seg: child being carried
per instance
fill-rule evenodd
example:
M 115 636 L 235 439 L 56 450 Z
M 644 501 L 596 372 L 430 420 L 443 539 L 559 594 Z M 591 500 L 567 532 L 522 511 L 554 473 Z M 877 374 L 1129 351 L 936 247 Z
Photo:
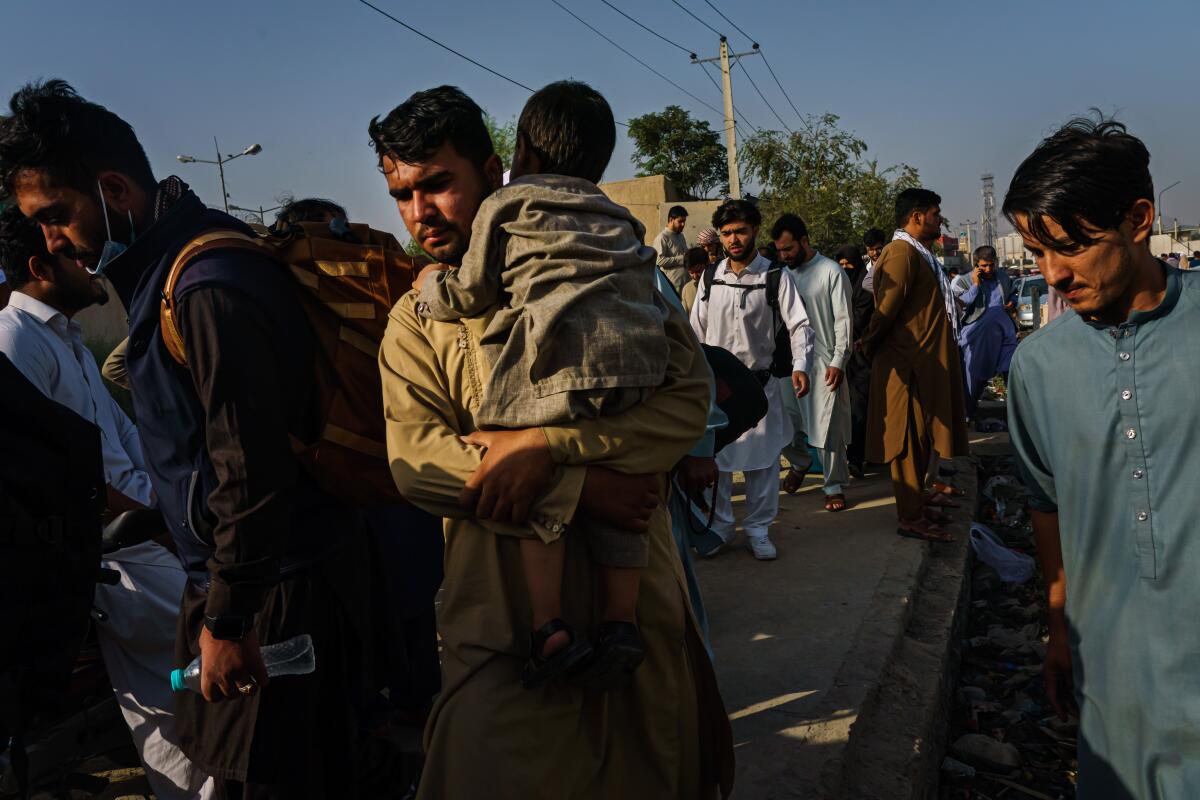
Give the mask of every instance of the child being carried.
M 663 326 L 668 311 L 654 284 L 655 252 L 643 244 L 644 228 L 628 210 L 608 199 L 597 186 L 615 146 L 615 122 L 606 99 L 585 84 L 562 80 L 533 94 L 520 115 L 510 183 L 485 198 L 473 223 L 470 247 L 458 268 L 423 274 L 418 309 L 427 318 L 451 322 L 500 305 L 481 339 L 481 349 L 493 368 L 474 419 L 480 429 L 517 429 L 564 424 L 576 419 L 618 414 L 645 400 L 665 378 L 669 347 Z M 579 525 L 601 577 L 605 607 L 594 648 L 562 619 L 561 590 L 565 558 L 564 540 L 521 539 L 521 554 L 533 615 L 530 657 L 522 673 L 522 683 L 529 689 L 566 673 L 576 685 L 604 689 L 625 685 L 645 654 L 635 621 L 640 575 L 648 560 L 648 537 L 589 521 Z

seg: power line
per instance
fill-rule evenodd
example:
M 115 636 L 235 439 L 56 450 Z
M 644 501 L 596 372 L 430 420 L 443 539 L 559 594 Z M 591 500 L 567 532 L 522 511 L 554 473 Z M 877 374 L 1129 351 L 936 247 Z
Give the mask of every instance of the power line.
M 706 4 L 716 12 L 723 20 L 729 24 L 745 38 L 755 44 L 756 44 L 755 40 L 747 34 L 735 23 L 722 12 L 709 0 L 704 0 Z
M 764 103 L 784 128 L 790 133 L 794 133 L 765 97 L 747 70 L 745 66 L 741 64 L 739 57 L 735 53 L 734 57 L 735 63 L 743 68 L 743 73 L 747 78 Z
M 585 21 L 557 0 L 550 1 L 590 30 L 608 42 L 638 63 L 694 100 L 717 114 L 723 114 L 723 112 L 703 100 L 660 72 Z
M 734 104 L 733 108 L 735 115 L 741 118 L 744 123 L 756 133 L 761 132 L 758 127 L 749 122 L 738 108 Z M 716 80 L 707 69 L 708 64 L 701 64 L 702 70 L 719 92 L 724 92 Z
M 690 57 L 695 58 L 696 53 L 668 39 L 656 31 L 648 27 L 606 0 L 599 0 L 604 4 L 634 24 L 666 43 L 688 54 Z
M 804 121 L 804 117 L 798 110 L 776 75 L 774 71 L 766 57 L 765 52 L 760 48 L 759 52 L 762 56 L 764 63 L 767 67 L 772 77 L 797 117 Z
M 534 89 L 491 68 L 436 40 L 376 6 L 366 0 L 359 0 L 359 2 L 367 6 L 437 46 L 504 80 L 509 82 L 532 93 Z
M 620 9 L 607 0 L 600 0 L 600 2 L 607 6 L 635 25 L 666 43 L 688 54 L 691 59 L 696 60 L 697 53 L 663 36 L 659 33 Z M 702 63 L 702 70 L 719 94 L 723 91 L 721 87 Z M 734 112 L 741 117 L 743 123 L 752 129 L 757 133 L 759 129 L 747 120 L 743 114 L 734 106 Z
M 744 37 L 756 46 L 769 72 L 783 95 L 799 119 L 804 122 L 804 116 L 800 113 L 771 66 L 763 50 L 754 39 L 729 18 L 710 0 L 704 0 L 707 5 L 711 8 L 724 20 L 733 27 Z
M 676 5 L 695 20 L 718 36 L 724 38 L 724 34 L 714 28 L 677 0 L 670 0 Z
M 534 89 L 491 68 L 436 40 L 376 6 L 366 0 L 359 0 L 359 2 L 371 8 L 384 16 L 441 48 L 496 76 L 532 93 L 536 91 Z M 616 124 L 628 128 L 628 123 L 618 120 L 614 120 Z

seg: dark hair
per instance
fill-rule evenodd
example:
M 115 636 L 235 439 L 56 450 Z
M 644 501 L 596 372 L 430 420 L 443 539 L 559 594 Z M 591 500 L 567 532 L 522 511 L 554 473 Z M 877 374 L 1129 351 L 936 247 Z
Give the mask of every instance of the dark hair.
M 773 243 L 768 243 L 758 247 L 757 250 L 759 254 L 773 262 L 778 261 L 778 251 Z
M 863 234 L 863 245 L 869 248 L 886 244 L 887 238 L 883 231 L 877 228 L 870 228 Z
M 992 246 L 986 245 L 975 248 L 973 255 L 973 261 L 977 262 L 984 259 L 989 260 L 993 262 L 997 261 L 997 250 Z
M 835 255 L 834 260 L 838 262 L 845 260 L 849 262 L 857 271 L 866 268 L 861 255 L 858 245 L 848 244 L 839 249 Z
M 712 218 L 712 224 L 719 232 L 720 228 L 729 223 L 741 221 L 756 227 L 761 226 L 762 219 L 760 211 L 753 203 L 743 199 L 730 199 L 723 202 L 715 211 Z
M 346 219 L 348 216 L 346 210 L 340 205 L 331 200 L 320 198 L 304 198 L 286 203 L 276 216 L 276 225 L 287 225 L 303 222 L 319 222 L 329 215 Z
M 517 133 L 541 160 L 541 172 L 582 178 L 598 184 L 612 155 L 616 140 L 616 130 L 612 110 L 603 96 L 587 84 L 576 81 L 565 80 L 552 83 L 535 92 L 523 108 L 517 123 Z
M 687 268 L 696 265 L 706 265 L 708 262 L 708 252 L 702 247 L 697 246 L 688 249 L 685 254 L 684 266 Z
M 4 271 L 8 283 L 15 289 L 19 289 L 31 279 L 29 264 L 30 259 L 35 257 L 48 262 L 52 257 L 48 251 L 44 237 L 38 225 L 31 219 L 24 216 L 16 206 L 10 206 L 0 211 L 0 266 Z
M 1096 119 L 1076 118 L 1042 141 L 1018 168 L 1010 184 L 1003 206 L 1003 213 L 1015 226 L 1018 215 L 1025 218 L 1024 227 L 1032 237 L 1054 251 L 1067 251 L 1078 245 L 1089 245 L 1097 241 L 1086 229 L 1110 230 L 1119 227 L 1134 203 L 1141 199 L 1154 200 L 1153 184 L 1149 169 L 1150 153 L 1139 139 L 1127 133 L 1125 126 L 1096 112 Z M 1062 226 L 1066 238 L 1056 238 L 1048 230 L 1044 218 L 1052 219 Z
M 772 241 L 779 239 L 783 232 L 790 232 L 797 242 L 802 238 L 808 236 L 808 231 L 805 223 L 798 215 L 790 213 L 785 213 L 779 217 L 772 227 L 771 234 Z
M 687 209 L 683 206 L 679 205 L 673 205 L 668 212 L 668 220 L 679 218 L 685 218 L 689 216 Z
M 429 158 L 447 142 L 451 143 L 459 154 L 481 169 L 490 156 L 494 155 L 494 147 L 480 107 L 457 87 L 445 85 L 417 92 L 382 118 L 373 117 L 368 126 L 368 132 L 381 164 L 385 156 L 404 163 L 417 164 Z
M 10 116 L 0 118 L 0 195 L 12 195 L 21 173 L 30 170 L 45 172 L 53 183 L 85 191 L 95 189 L 94 182 L 100 171 L 112 170 L 125 174 L 143 188 L 151 192 L 156 185 L 147 157 L 130 125 L 104 107 L 81 98 L 69 84 L 61 80 L 50 80 L 42 83 L 29 83 L 16 92 L 10 100 Z
M 941 204 L 940 196 L 929 190 L 922 188 L 908 188 L 898 194 L 895 204 L 895 221 L 897 228 L 904 228 L 913 213 L 927 210 Z

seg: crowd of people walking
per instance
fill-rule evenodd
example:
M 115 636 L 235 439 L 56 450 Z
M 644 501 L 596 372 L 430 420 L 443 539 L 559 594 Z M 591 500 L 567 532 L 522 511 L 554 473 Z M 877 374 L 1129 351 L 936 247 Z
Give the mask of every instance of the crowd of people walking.
M 454 86 L 421 90 L 367 126 L 382 182 L 425 260 L 409 261 L 393 238 L 352 222 L 337 203 L 308 199 L 286 209 L 268 234 L 207 206 L 179 177 L 156 177 L 131 126 L 59 80 L 22 87 L 0 121 L 0 255 L 11 297 L 0 315 L 0 366 L 15 381 L 91 424 L 77 451 L 91 450 L 105 487 L 86 512 L 63 523 L 89 536 L 121 512 L 158 509 L 164 535 L 110 555 L 124 591 L 96 590 L 108 674 L 156 795 L 166 798 L 621 796 L 708 798 L 731 793 L 734 752 L 692 557 L 716 555 L 735 540 L 734 473 L 744 481 L 741 529 L 755 559 L 778 558 L 770 533 L 782 497 L 819 469 L 825 512 L 850 509 L 853 483 L 874 465 L 890 471 L 901 536 L 950 542 L 945 511 L 962 492 L 939 478 L 939 460 L 967 454 L 967 424 L 994 375 L 1008 378 L 1013 441 L 1035 495 L 1035 523 L 1053 608 L 1047 669 L 1052 698 L 1064 711 L 1086 668 L 1079 789 L 1090 797 L 1184 797 L 1200 783 L 1200 755 L 1186 743 L 1200 715 L 1185 674 L 1196 646 L 1170 626 L 1192 606 L 1190 504 L 1173 476 L 1192 463 L 1196 379 L 1172 366 L 1199 305 L 1191 276 L 1151 257 L 1146 241 L 1154 213 L 1145 147 L 1117 124 L 1076 121 L 1042 143 L 1018 170 L 1003 208 L 1070 311 L 1018 347 L 1008 280 L 990 246 L 976 249 L 970 276 L 953 282 L 934 251 L 944 223 L 939 195 L 921 187 L 897 195 L 893 235 L 874 228 L 829 256 L 815 249 L 803 218 L 787 212 L 766 224 L 755 202 L 726 199 L 689 247 L 684 206 L 671 207 L 653 248 L 640 221 L 597 187 L 616 145 L 609 103 L 586 84 L 561 80 L 534 93 L 521 113 L 507 181 L 478 105 Z M 108 298 L 110 285 L 129 315 L 129 337 L 103 372 L 131 389 L 135 424 L 110 394 L 73 317 Z M 269 679 L 261 647 L 303 634 L 311 637 L 318 667 L 306 677 Z M 400 719 L 425 726 L 418 780 L 388 754 L 387 726 Z M 37 539 L 45 516 L 5 488 L 14 537 Z M 169 694 L 166 674 L 200 657 L 199 691 Z M 315 256 L 301 264 L 280 256 L 301 239 Z M 37 480 L 60 480 L 63 466 L 47 456 Z M 5 415 L 6 431 L 42 411 L 29 407 Z

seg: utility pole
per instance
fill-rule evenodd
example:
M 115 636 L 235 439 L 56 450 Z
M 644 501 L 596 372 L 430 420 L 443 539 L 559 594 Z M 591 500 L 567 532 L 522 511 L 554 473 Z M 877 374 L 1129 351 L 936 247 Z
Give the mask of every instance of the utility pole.
M 724 108 L 725 135 L 729 178 L 729 196 L 734 199 L 741 199 L 740 179 L 738 167 L 735 123 L 729 60 L 731 55 L 726 37 L 720 36 L 719 57 L 699 59 L 692 53 L 692 63 L 702 65 L 706 63 L 719 62 L 721 67 Z M 760 55 L 759 47 L 755 42 L 752 51 L 739 54 L 733 52 L 732 57 L 738 59 L 743 56 Z

